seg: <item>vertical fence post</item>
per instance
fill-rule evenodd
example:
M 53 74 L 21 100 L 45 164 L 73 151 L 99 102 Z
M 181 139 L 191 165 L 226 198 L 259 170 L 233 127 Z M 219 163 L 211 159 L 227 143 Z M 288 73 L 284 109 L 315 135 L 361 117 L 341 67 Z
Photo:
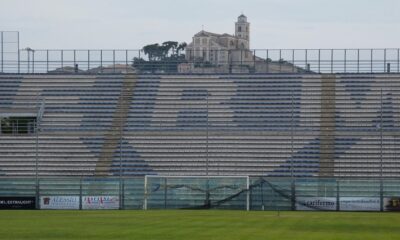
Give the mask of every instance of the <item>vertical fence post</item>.
M 371 73 L 373 73 L 373 49 L 369 50 L 371 51 L 370 54 L 371 55 L 370 58 L 371 56 L 370 62 L 370 66 L 371 70 L 370 68 Z
M 49 50 L 46 50 L 46 71 L 48 74 L 49 70 Z
M 336 179 L 336 204 L 337 202 L 336 207 L 336 211 L 340 211 L 340 179 Z
M 296 210 L 296 180 L 297 179 L 293 178 L 291 180 L 291 210 L 294 211 Z
M 103 73 L 103 50 L 100 50 L 100 72 Z
M 35 73 L 35 50 L 32 50 L 32 73 Z
M 37 180 L 35 186 L 36 184 L 36 188 L 35 192 L 36 190 L 35 196 L 36 194 L 36 202 L 35 206 L 36 204 L 35 208 L 38 209 L 40 209 L 40 182 L 41 181 Z
M 308 51 L 309 50 L 305 49 L 305 66 L 307 70 L 308 71 L 309 71 L 308 68 Z
M 293 181 L 294 173 L 293 155 L 294 153 L 294 123 L 293 125 L 294 117 L 294 102 L 293 89 L 291 92 L 291 155 L 290 170 L 291 178 Z
M 20 51 L 19 36 L 19 31 L 17 34 L 17 43 L 18 47 L 17 45 L 18 51 L 18 55 L 17 53 L 18 57 L 17 55 L 18 59 L 18 73 L 20 73 Z
M 145 175 L 144 184 L 144 197 L 143 206 L 143 210 L 147 210 L 147 201 L 148 195 L 147 188 L 147 184 L 148 178 L 147 180 L 147 175 Z
M 113 72 L 114 74 L 116 70 L 115 63 L 115 50 L 113 50 Z
M 240 59 L 240 70 L 242 68 L 243 64 L 243 50 L 241 50 Z
M 334 58 L 334 51 L 335 50 L 331 49 L 331 73 L 333 73 L 333 66 L 334 62 L 333 64 Z
M 76 51 L 74 48 L 73 53 L 73 66 L 75 70 L 76 74 L 78 71 L 78 69 L 76 65 Z
M 123 199 L 122 192 L 122 180 L 120 176 L 118 183 L 119 181 L 118 187 L 119 187 L 118 191 L 119 189 L 119 194 L 118 192 L 119 198 L 119 210 L 122 210 L 123 209 L 122 204 L 122 197 Z
M 120 144 L 119 149 L 119 177 L 121 180 L 122 174 L 122 138 L 123 140 L 122 136 L 123 132 L 122 119 L 120 119 L 120 123 L 119 140 Z M 124 97 L 123 95 L 122 97 Z
M 164 181 L 164 209 L 167 209 L 167 179 L 165 176 Z
M 138 60 L 139 58 L 138 62 L 138 66 L 134 66 L 135 72 L 137 68 L 139 69 L 143 69 L 140 67 L 142 67 L 141 63 L 142 65 L 141 56 L 141 51 L 139 48 L 138 53 Z M 192 53 L 190 49 L 190 55 Z
M 83 182 L 82 177 L 80 177 L 79 186 L 79 210 L 82 210 L 82 201 L 83 197 L 82 190 L 82 186 Z
M 267 48 L 266 53 L 266 64 L 267 62 L 266 67 L 266 73 L 269 73 L 269 51 Z
M 128 50 L 125 50 L 125 55 L 126 69 L 126 73 L 128 73 Z
M 209 93 L 207 90 L 206 103 L 206 176 L 210 175 L 209 174 Z
M 121 199 L 121 203 L 122 209 L 125 209 L 125 180 L 126 179 L 122 178 L 122 184 L 121 188 L 122 186 Z
M 295 192 L 295 187 L 294 168 L 294 124 L 294 98 L 293 89 L 291 92 L 291 152 L 290 169 L 291 179 L 291 210 L 294 211 L 295 209 L 295 203 L 296 199 Z
M 381 201 L 380 211 L 383 211 L 383 91 L 381 87 L 380 96 L 380 203 Z
M 293 48 L 292 53 L 292 72 L 295 73 L 295 51 Z
M 264 180 L 261 176 L 260 188 L 261 198 L 261 210 L 264 211 L 265 209 L 264 201 L 263 186 Z
M 249 211 L 250 209 L 250 178 L 251 177 L 247 176 L 247 185 L 246 183 L 247 187 L 246 185 L 247 190 L 246 201 L 246 210 Z
M 87 53 L 88 56 L 87 57 L 88 72 L 90 69 L 90 50 L 88 50 Z
M 4 51 L 4 44 L 3 35 L 3 31 L 0 32 L 1 34 L 0 40 L 1 44 L 1 54 L 0 52 L 1 58 L 1 69 L 0 73 L 1 71 L 3 74 L 4 70 L 4 61 L 3 63 L 4 59 L 3 55 Z
M 347 49 L 344 49 L 344 73 L 347 73 Z
M 387 50 L 385 49 L 384 49 L 384 73 L 388 72 L 387 71 L 386 64 L 387 59 L 386 61 L 387 54 Z
M 397 71 L 399 74 L 400 70 L 400 49 L 397 49 Z
M 253 50 L 253 61 L 254 73 L 256 73 L 256 50 Z M 216 51 L 216 56 L 220 55 L 218 54 L 220 53 Z
M 64 68 L 63 55 L 64 51 L 62 49 L 61 51 L 61 68 L 62 72 L 64 72 Z
M 318 49 L 318 73 L 321 73 L 321 49 Z
M 39 138 L 39 124 L 37 120 L 36 121 L 36 136 L 35 153 L 35 176 L 36 194 L 36 208 L 39 209 L 39 199 L 40 201 L 39 194 L 39 175 L 38 170 L 39 172 L 38 166 L 39 148 L 38 144 Z M 36 105 L 38 110 L 38 95 Z
M 357 49 L 357 73 L 361 72 L 360 71 L 360 49 Z

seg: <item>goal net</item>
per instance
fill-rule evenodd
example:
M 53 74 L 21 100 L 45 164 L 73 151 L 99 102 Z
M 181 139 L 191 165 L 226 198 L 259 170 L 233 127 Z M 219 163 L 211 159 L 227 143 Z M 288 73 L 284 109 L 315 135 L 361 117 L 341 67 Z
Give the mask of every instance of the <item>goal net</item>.
M 144 209 L 169 209 L 173 208 L 180 209 L 244 209 L 248 210 L 250 198 L 249 191 L 249 176 L 168 176 L 146 175 L 145 181 Z

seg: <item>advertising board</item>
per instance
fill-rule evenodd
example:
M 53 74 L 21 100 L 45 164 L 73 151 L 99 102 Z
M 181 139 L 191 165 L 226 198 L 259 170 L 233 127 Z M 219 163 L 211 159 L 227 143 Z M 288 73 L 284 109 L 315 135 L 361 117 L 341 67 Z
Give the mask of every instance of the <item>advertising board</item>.
M 41 197 L 40 198 L 40 209 L 79 209 L 79 196 L 43 196 Z
M 34 197 L 0 197 L 0 209 L 35 209 L 36 202 L 36 198 Z
M 380 198 L 374 197 L 340 197 L 340 210 L 343 211 L 380 211 Z
M 336 199 L 335 197 L 298 197 L 296 200 L 296 210 L 311 211 L 335 211 L 337 206 Z
M 119 197 L 117 196 L 86 196 L 82 197 L 82 209 L 119 209 Z

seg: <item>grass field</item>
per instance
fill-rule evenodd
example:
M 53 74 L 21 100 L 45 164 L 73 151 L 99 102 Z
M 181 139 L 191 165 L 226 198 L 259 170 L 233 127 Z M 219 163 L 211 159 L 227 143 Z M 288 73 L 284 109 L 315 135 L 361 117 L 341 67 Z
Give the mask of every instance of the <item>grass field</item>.
M 109 239 L 135 239 L 139 240 L 156 239 L 164 240 L 177 239 L 186 239 L 190 240 L 205 239 L 231 240 L 238 239 L 270 240 L 274 239 L 309 240 L 315 239 L 324 240 L 333 240 L 344 239 L 355 240 L 359 239 L 366 240 L 400 239 L 400 213 L 356 213 L 334 212 L 281 212 L 279 217 L 276 212 L 217 211 L 213 210 L 185 211 L 181 210 L 177 211 L 168 210 L 164 211 L 24 211 L 10 211 L 2 210 L 0 214 L 0 239 Z

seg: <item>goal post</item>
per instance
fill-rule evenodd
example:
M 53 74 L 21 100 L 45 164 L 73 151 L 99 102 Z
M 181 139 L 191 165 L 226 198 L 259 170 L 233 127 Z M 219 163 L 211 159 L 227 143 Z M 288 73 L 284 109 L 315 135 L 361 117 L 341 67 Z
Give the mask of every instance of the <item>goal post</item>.
M 220 209 L 228 208 L 250 210 L 250 180 L 249 176 L 172 176 L 150 175 L 146 175 L 144 181 L 144 193 L 143 210 L 152 209 L 209 209 L 213 208 Z

